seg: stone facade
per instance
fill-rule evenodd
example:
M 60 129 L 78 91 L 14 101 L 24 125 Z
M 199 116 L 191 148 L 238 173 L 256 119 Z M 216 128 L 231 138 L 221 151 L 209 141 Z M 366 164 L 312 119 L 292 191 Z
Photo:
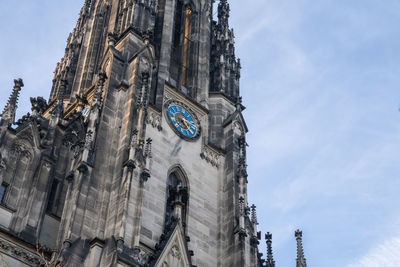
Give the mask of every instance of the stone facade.
M 36 266 L 39 260 L 35 252 L 36 243 L 60 253 L 59 262 L 68 266 L 183 266 L 213 267 L 218 266 L 265 266 L 257 249 L 261 235 L 258 231 L 254 205 L 250 210 L 247 195 L 246 134 L 248 130 L 242 114 L 243 108 L 239 92 L 240 62 L 235 56 L 233 31 L 228 27 L 229 5 L 226 0 L 221 0 L 218 6 L 218 21 L 213 20 L 213 0 L 86 0 L 75 28 L 68 39 L 65 55 L 56 68 L 49 101 L 40 98 L 31 98 L 32 113 L 15 122 L 15 113 L 19 93 L 23 85 L 22 79 L 16 80 L 10 99 L 2 114 L 0 125 L 0 182 L 2 189 L 0 212 L 0 250 L 11 262 L 18 261 L 21 266 Z M 180 112 L 184 118 L 177 122 L 170 118 L 167 104 L 173 101 L 188 112 Z M 190 136 L 189 129 L 183 130 L 188 121 L 192 123 L 196 138 Z

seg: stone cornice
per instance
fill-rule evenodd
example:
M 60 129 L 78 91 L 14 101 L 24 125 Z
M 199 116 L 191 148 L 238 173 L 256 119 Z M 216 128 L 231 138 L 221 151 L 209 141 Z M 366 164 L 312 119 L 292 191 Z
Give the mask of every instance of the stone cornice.
M 12 236 L 5 236 L 5 234 L 1 233 L 0 238 L 0 252 L 26 264 L 30 265 L 37 266 L 41 263 L 40 257 L 35 253 L 33 245 L 29 244 Z

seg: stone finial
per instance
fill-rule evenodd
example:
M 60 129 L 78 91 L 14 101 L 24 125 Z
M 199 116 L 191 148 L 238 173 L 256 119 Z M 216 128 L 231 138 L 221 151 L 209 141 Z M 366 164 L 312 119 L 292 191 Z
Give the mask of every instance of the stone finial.
M 14 87 L 6 106 L 5 107 L 2 114 L 1 113 L 2 120 L 8 124 L 11 124 L 15 122 L 15 118 L 18 101 L 19 95 L 20 92 L 22 87 L 24 86 L 23 81 L 21 78 L 14 80 Z
M 268 232 L 265 235 L 266 242 L 267 246 L 267 252 L 266 267 L 275 267 L 275 262 L 273 258 L 272 245 L 272 234 Z
M 295 236 L 297 243 L 297 252 L 296 267 L 307 267 L 306 260 L 304 256 L 303 246 L 302 241 L 302 231 L 298 230 L 295 231 Z

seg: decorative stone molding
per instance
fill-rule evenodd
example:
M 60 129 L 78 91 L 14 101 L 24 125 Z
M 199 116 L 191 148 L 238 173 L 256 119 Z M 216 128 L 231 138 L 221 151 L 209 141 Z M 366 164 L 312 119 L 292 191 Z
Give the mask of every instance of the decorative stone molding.
M 73 130 L 65 135 L 62 141 L 63 146 L 64 146 L 69 149 L 72 149 L 73 146 L 78 140 L 79 139 L 78 132 Z
M 5 254 L 18 260 L 26 264 L 35 266 L 39 266 L 41 262 L 39 257 L 33 253 L 30 252 L 20 247 L 19 247 L 15 244 L 8 241 L 4 239 L 0 238 L 0 252 Z
M 175 245 L 171 248 L 170 253 L 173 256 L 171 257 L 177 258 L 178 261 L 180 261 L 181 257 L 181 253 L 179 249 L 178 245 Z
M 85 143 L 84 148 L 88 150 L 91 150 L 92 149 L 93 137 L 93 131 L 89 130 L 88 130 L 87 134 L 86 132 Z
M 150 266 L 149 263 L 149 255 L 147 252 L 143 251 L 141 247 L 130 248 L 125 245 L 123 240 L 118 240 L 117 242 L 117 246 L 118 258 L 124 262 L 131 264 L 128 266 L 135 266 L 139 267 L 141 266 L 146 267 Z
M 73 152 L 74 156 L 75 159 L 79 157 L 83 151 L 85 142 L 78 142 L 71 147 L 71 148 Z
M 18 137 L 21 139 L 25 139 L 26 140 L 32 145 L 34 145 L 34 138 L 31 132 L 32 131 L 26 130 L 24 132 L 20 133 Z
M 146 122 L 159 131 L 162 131 L 161 120 L 161 113 L 160 113 L 156 111 L 151 108 L 148 109 L 148 114 L 146 120 Z
M 28 150 L 30 150 L 26 145 L 17 142 L 12 145 L 10 150 L 11 152 L 11 156 L 15 158 L 16 158 L 19 156 L 27 158 L 27 160 L 31 160 L 32 158 L 32 153 Z
M 235 132 L 237 132 L 242 135 L 243 134 L 246 132 L 244 130 L 241 123 L 237 120 L 233 123 L 233 128 Z
M 165 86 L 164 97 L 164 104 L 169 101 L 176 100 L 181 102 L 190 108 L 196 115 L 201 121 L 205 115 L 206 117 L 208 113 L 208 110 L 206 109 L 201 105 L 186 96 L 181 92 L 180 92 L 168 85 Z
M 214 149 L 206 145 L 204 146 L 203 146 L 201 154 L 200 152 L 200 157 L 205 160 L 213 166 L 217 168 L 219 168 L 220 164 L 220 158 L 221 154 Z

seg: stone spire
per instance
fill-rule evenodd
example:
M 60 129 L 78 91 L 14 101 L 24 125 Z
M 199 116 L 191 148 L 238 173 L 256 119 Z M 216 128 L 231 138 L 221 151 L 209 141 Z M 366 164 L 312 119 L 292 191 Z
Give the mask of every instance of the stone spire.
M 302 231 L 298 230 L 296 230 L 295 233 L 295 235 L 297 243 L 297 252 L 296 267 L 307 267 L 306 260 L 304 256 L 303 246 L 302 243 Z
M 218 22 L 223 28 L 228 29 L 229 29 L 229 23 L 230 7 L 228 2 L 226 1 L 228 0 L 221 0 L 218 6 Z
M 229 28 L 229 18 L 230 8 L 227 0 L 221 0 L 218 6 L 218 22 L 213 21 L 212 26 L 211 45 L 210 72 L 210 92 L 219 92 L 223 93 L 231 99 L 235 103 L 239 95 L 240 63 L 239 59 L 236 60 L 234 42 L 234 30 Z
M 21 86 L 22 88 L 24 86 L 23 81 L 21 78 L 20 79 L 14 80 L 14 87 L 10 97 L 7 104 L 4 109 L 2 114 L 1 115 L 3 123 L 11 124 L 15 122 L 15 118 L 18 100 L 19 94 L 21 90 Z
M 268 232 L 265 235 L 266 242 L 267 246 L 267 252 L 266 267 L 275 267 L 275 262 L 273 258 L 272 245 L 272 234 Z

